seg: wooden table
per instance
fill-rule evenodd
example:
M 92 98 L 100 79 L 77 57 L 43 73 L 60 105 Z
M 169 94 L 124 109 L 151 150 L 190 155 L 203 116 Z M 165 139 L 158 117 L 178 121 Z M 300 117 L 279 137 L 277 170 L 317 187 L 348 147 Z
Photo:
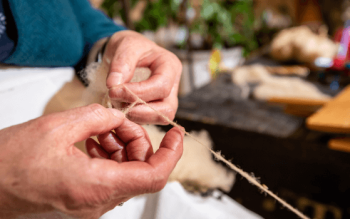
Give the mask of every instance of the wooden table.
M 343 218 L 350 218 L 350 212 L 348 208 L 350 204 L 350 176 L 344 173 L 350 172 L 350 153 L 345 153 L 327 148 L 327 141 L 339 135 L 315 131 L 308 129 L 304 126 L 305 119 L 284 113 L 284 108 L 278 105 L 250 99 L 244 101 L 240 97 L 240 89 L 233 84 L 229 75 L 223 74 L 209 84 L 193 92 L 187 96 L 179 99 L 179 107 L 175 121 L 190 131 L 205 129 L 209 132 L 214 145 L 214 149 L 222 152 L 228 160 L 233 158 L 233 162 L 246 171 L 253 172 L 256 176 L 261 177 L 261 182 L 269 187 L 272 191 L 276 192 L 284 199 L 306 212 L 310 211 L 304 206 L 309 206 L 311 210 L 321 207 L 331 210 L 335 207 L 343 212 Z M 238 201 L 249 209 L 266 218 L 273 219 L 294 219 L 295 215 L 276 205 L 275 210 L 267 211 L 262 206 L 268 202 L 274 201 L 260 194 L 258 190 L 251 185 L 245 180 L 238 176 L 234 186 L 229 196 Z M 310 107 L 318 107 L 327 102 L 313 102 Z M 306 102 L 293 100 L 293 103 L 299 106 L 305 106 Z M 274 103 L 279 103 L 282 101 L 275 98 Z M 305 199 L 309 200 L 308 204 L 303 205 Z M 306 106 L 310 106 L 309 100 Z
M 328 102 L 318 111 L 307 119 L 306 123 L 308 128 L 314 130 L 325 132 L 338 133 L 350 133 L 350 86 L 347 86 L 342 92 L 333 99 Z

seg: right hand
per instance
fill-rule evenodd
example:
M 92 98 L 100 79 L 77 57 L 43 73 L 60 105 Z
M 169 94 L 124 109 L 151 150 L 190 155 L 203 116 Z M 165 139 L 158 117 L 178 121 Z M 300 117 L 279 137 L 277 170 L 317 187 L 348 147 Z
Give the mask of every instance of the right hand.
M 126 119 L 122 113 L 114 109 L 107 109 L 97 104 L 79 108 L 42 117 L 25 123 L 0 130 L 0 137 L 1 141 L 0 150 L 0 218 L 14 218 L 21 215 L 52 211 L 58 211 L 76 218 L 97 218 L 120 203 L 140 194 L 156 192 L 164 187 L 171 172 L 180 158 L 182 153 L 183 134 L 178 128 L 174 128 L 167 133 L 162 142 L 158 151 L 154 154 L 148 135 L 142 127 Z M 90 158 L 74 146 L 75 143 L 95 135 L 99 135 L 101 146 L 91 139 L 87 140 L 87 148 L 90 155 L 95 158 Z M 115 134 L 110 132 L 110 130 L 115 130 Z

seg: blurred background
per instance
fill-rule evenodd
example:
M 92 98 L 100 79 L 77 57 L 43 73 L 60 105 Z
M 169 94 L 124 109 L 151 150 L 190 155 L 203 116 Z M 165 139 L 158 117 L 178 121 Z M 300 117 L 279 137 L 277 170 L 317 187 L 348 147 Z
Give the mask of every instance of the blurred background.
M 253 172 L 273 191 L 312 218 L 325 219 L 341 219 L 350 218 L 350 91 L 348 85 L 350 81 L 349 41 L 350 21 L 350 0 L 141 0 L 90 0 L 95 7 L 101 9 L 116 22 L 141 33 L 158 44 L 174 52 L 182 62 L 183 68 L 179 94 L 179 108 L 175 120 L 189 130 L 205 129 L 209 131 L 215 150 L 221 150 L 224 155 L 245 170 Z M 249 209 L 266 218 L 297 218 L 292 213 L 283 208 L 272 199 L 262 194 L 245 180 L 238 176 L 231 191 L 225 193 Z

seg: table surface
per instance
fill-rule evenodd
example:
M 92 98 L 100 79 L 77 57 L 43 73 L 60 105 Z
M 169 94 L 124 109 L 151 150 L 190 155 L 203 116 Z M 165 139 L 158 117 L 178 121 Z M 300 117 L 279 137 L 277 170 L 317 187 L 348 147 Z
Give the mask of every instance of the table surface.
M 342 92 L 333 99 L 327 103 L 318 111 L 307 119 L 307 123 L 308 128 L 319 131 L 341 133 L 350 133 L 350 86 L 347 86 Z
M 185 119 L 215 125 L 221 125 L 232 128 L 235 128 L 247 131 L 271 135 L 278 137 L 287 137 L 296 131 L 303 124 L 303 119 L 298 117 L 286 114 L 283 111 L 283 107 L 270 104 L 265 102 L 249 99 L 242 99 L 240 96 L 241 92 L 240 88 L 232 83 L 230 74 L 222 73 L 216 80 L 184 97 L 179 98 L 179 106 L 176 117 L 181 119 Z
M 255 173 L 272 191 L 276 192 L 284 199 L 295 205 L 305 197 L 321 205 L 328 206 L 335 206 L 344 212 L 343 218 L 349 218 L 350 214 L 347 210 L 350 205 L 349 197 L 350 193 L 350 177 L 345 173 L 350 172 L 350 154 L 328 148 L 327 141 L 339 135 L 314 131 L 304 127 L 305 119 L 283 113 L 283 106 L 278 106 L 252 99 L 242 100 L 240 96 L 240 89 L 231 83 L 231 75 L 222 73 L 216 80 L 186 96 L 179 99 L 179 108 L 175 120 L 189 131 L 205 129 L 210 133 L 215 150 L 219 150 L 229 159 L 246 171 Z M 296 216 L 284 209 L 277 208 L 272 212 L 268 212 L 262 209 L 262 204 L 269 198 L 262 195 L 246 181 L 238 179 L 229 195 L 234 199 L 242 201 L 243 205 L 266 218 L 276 219 L 282 218 L 291 219 Z M 328 87 L 320 85 L 326 92 Z

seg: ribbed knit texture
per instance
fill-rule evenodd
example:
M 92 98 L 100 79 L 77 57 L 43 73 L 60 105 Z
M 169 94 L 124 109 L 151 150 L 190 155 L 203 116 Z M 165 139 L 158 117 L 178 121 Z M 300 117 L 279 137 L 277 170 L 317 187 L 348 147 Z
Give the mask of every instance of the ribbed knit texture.
M 93 9 L 89 2 L 86 0 L 9 0 L 10 7 L 15 21 L 18 32 L 18 38 L 17 45 L 14 52 L 4 62 L 8 64 L 12 64 L 24 66 L 73 66 L 79 62 L 83 57 L 84 53 L 97 41 L 102 38 L 109 36 L 116 32 L 125 28 L 116 25 L 100 11 Z

